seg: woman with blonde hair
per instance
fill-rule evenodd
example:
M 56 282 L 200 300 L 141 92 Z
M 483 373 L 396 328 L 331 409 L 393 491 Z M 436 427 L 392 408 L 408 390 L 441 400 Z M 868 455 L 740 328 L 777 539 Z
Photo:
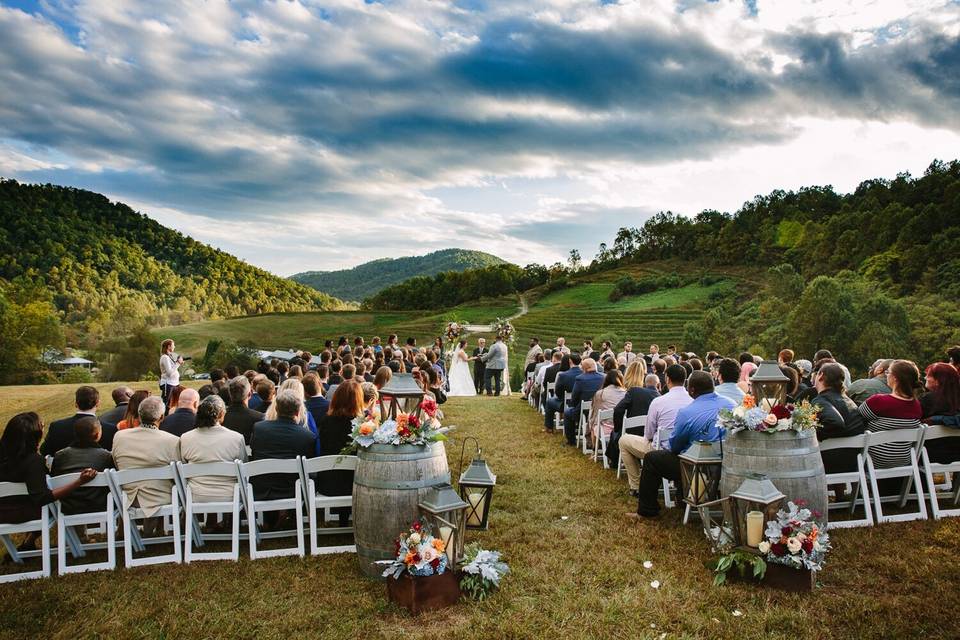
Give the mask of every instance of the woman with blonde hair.
M 300 425 L 310 431 L 315 436 L 319 435 L 317 425 L 310 411 L 307 410 L 305 404 L 305 394 L 302 382 L 296 378 L 288 378 L 280 384 L 275 395 L 287 390 L 293 391 L 299 398 L 301 404 L 300 421 Z M 265 413 L 264 421 L 273 421 L 278 419 L 278 415 L 275 402 L 272 402 Z M 319 456 L 321 449 L 319 439 L 316 439 L 316 455 Z
M 645 378 L 647 374 L 647 369 L 645 361 L 641 358 L 635 358 L 627 367 L 626 371 L 623 377 L 623 386 L 627 389 L 635 387 L 643 387 L 645 382 Z

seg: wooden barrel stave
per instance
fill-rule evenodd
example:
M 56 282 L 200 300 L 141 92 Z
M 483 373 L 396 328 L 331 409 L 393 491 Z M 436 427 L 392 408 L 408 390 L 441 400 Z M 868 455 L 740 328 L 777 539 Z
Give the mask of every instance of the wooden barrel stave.
M 427 446 L 413 446 L 373 445 L 358 452 L 357 468 L 354 475 L 353 502 L 354 533 L 361 570 L 370 577 L 381 577 L 383 566 L 374 563 L 379 560 L 392 559 L 395 555 L 395 540 L 401 532 L 406 531 L 419 512 L 417 505 L 430 486 L 450 481 L 445 447 L 441 441 Z

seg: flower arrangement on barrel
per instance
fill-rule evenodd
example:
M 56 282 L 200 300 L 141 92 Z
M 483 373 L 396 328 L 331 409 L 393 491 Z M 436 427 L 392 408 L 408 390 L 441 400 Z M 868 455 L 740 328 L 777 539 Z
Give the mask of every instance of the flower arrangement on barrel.
M 515 330 L 513 326 L 508 320 L 497 317 L 492 326 L 493 331 L 496 336 L 502 338 L 505 343 L 513 343 L 515 340 Z
M 438 418 L 438 407 L 436 401 L 431 398 L 424 398 L 419 405 L 424 417 L 419 419 L 415 413 L 402 413 L 397 415 L 395 419 L 387 419 L 381 423 L 374 417 L 359 417 L 354 419 L 352 424 L 351 441 L 347 448 L 352 450 L 359 446 L 365 448 L 374 444 L 405 445 L 424 445 L 428 443 L 445 441 L 450 428 L 442 427 Z
M 433 536 L 429 525 L 416 519 L 407 532 L 402 532 L 396 542 L 396 557 L 392 560 L 378 561 L 387 566 L 382 575 L 386 577 L 399 578 L 406 572 L 413 576 L 428 576 L 444 574 L 448 567 L 448 557 L 446 553 L 446 543 L 441 539 Z
M 819 424 L 819 408 L 805 400 L 799 404 L 775 404 L 770 406 L 765 401 L 762 406 L 757 406 L 754 396 L 747 394 L 741 404 L 732 410 L 725 409 L 720 411 L 719 416 L 722 425 L 732 434 L 746 430 L 768 433 L 787 431 L 800 431 L 817 428 Z
M 444 334 L 448 342 L 454 342 L 463 334 L 464 328 L 464 324 L 456 321 L 450 321 L 445 325 Z

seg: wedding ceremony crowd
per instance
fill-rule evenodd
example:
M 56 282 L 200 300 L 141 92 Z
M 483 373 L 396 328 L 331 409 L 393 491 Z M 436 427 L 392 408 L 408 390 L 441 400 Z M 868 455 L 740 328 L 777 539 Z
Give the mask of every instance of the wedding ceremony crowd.
M 481 337 L 472 350 L 464 338 L 445 345 L 441 337 L 424 349 L 411 337 L 402 346 L 393 334 L 383 343 L 380 338 L 327 341 L 317 355 L 301 349 L 290 361 L 260 361 L 255 368 L 243 371 L 233 364 L 209 371 L 209 381 L 197 390 L 180 384 L 180 367 L 184 362 L 171 339 L 161 344 L 159 389 L 115 387 L 108 403 L 92 385 L 76 388 L 74 413 L 45 425 L 36 412 L 20 413 L 9 420 L 0 440 L 0 482 L 26 484 L 28 494 L 0 497 L 0 524 L 34 521 L 43 506 L 58 500 L 64 515 L 102 509 L 108 488 L 86 486 L 102 471 L 164 467 L 174 462 L 195 463 L 279 459 L 339 454 L 349 442 L 354 419 L 380 418 L 380 398 L 396 374 L 409 374 L 425 398 L 443 406 L 449 396 L 497 395 L 509 393 L 508 347 L 499 336 L 489 348 Z M 562 337 L 546 348 L 532 337 L 524 359 L 524 383 L 519 395 L 543 411 L 545 433 L 561 432 L 568 446 L 575 446 L 583 403 L 589 403 L 585 436 L 594 448 L 603 440 L 610 468 L 625 467 L 630 495 L 638 500 L 634 518 L 654 518 L 660 511 L 658 491 L 664 479 L 680 482 L 679 456 L 695 441 L 716 441 L 724 437 L 718 414 L 741 403 L 762 358 L 747 352 L 731 356 L 711 351 L 701 356 L 654 344 L 644 353 L 636 353 L 629 341 L 620 347 L 588 340 L 572 349 Z M 790 403 L 810 402 L 819 409 L 818 440 L 932 424 L 960 427 L 960 346 L 949 349 L 942 362 L 929 363 L 922 370 L 912 361 L 890 357 L 876 360 L 866 375 L 853 380 L 849 369 L 828 350 L 820 350 L 805 358 L 786 348 L 777 353 L 776 366 L 788 380 L 787 399 Z M 146 480 L 123 487 L 130 501 L 150 516 L 170 500 L 170 480 Z M 220 501 L 232 499 L 235 479 L 203 476 L 188 479 L 196 500 Z M 252 479 L 255 500 L 292 497 L 295 478 L 268 474 Z M 352 471 L 334 470 L 317 474 L 318 491 L 327 496 L 351 495 Z M 960 429 L 957 436 L 930 443 L 931 461 L 960 461 Z M 823 454 L 827 473 L 851 468 L 857 452 L 838 451 Z M 908 452 L 900 445 L 887 445 L 873 453 L 877 466 L 896 465 Z M 281 513 L 265 520 L 265 529 L 288 527 L 290 514 Z M 48 478 L 77 473 L 76 480 L 52 489 Z M 622 429 L 625 418 L 647 417 L 643 429 Z M 34 550 L 39 534 L 34 533 L 19 544 L 19 550 Z M 350 507 L 333 509 L 343 526 L 350 521 Z M 220 520 L 206 523 L 212 531 L 221 531 L 231 523 Z M 160 527 L 160 518 L 147 518 L 144 530 Z M 613 418 L 601 420 L 600 413 L 611 410 Z

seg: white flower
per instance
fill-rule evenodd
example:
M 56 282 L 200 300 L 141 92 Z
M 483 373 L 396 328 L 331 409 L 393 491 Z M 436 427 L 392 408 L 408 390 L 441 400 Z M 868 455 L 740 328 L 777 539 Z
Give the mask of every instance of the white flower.
M 408 539 L 410 544 L 415 545 L 419 544 L 421 542 L 421 538 L 420 534 L 415 532 L 415 533 L 411 534 Z
M 661 583 L 657 580 L 653 580 L 650 584 L 651 587 L 655 589 L 659 589 Z
M 733 411 L 733 415 L 739 418 L 743 418 L 746 412 L 746 408 L 741 405 L 736 407 Z
M 430 545 L 424 545 L 424 548 L 420 552 L 423 559 L 426 563 L 430 563 L 439 557 L 438 552 Z
M 787 546 L 788 550 L 791 554 L 795 554 L 799 552 L 802 547 L 802 542 L 795 537 L 790 537 L 787 541 Z
M 734 610 L 731 614 L 735 617 L 739 617 L 743 616 L 743 613 L 739 610 Z
M 653 566 L 653 562 L 648 560 L 643 562 L 643 567 L 646 569 L 651 569 Z
M 759 543 L 758 547 L 759 553 L 767 554 L 770 549 L 770 543 L 765 540 Z

